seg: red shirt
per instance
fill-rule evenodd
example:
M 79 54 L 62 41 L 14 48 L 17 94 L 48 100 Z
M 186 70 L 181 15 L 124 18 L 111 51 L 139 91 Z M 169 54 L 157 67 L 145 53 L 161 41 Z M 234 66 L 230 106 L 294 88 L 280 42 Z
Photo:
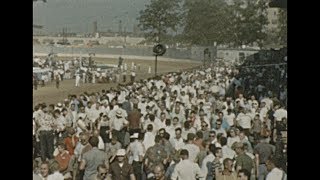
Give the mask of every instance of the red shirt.
M 66 152 L 62 154 L 59 153 L 56 157 L 55 155 L 55 160 L 57 160 L 60 166 L 60 167 L 59 171 L 61 172 L 65 171 L 68 167 L 69 162 L 71 158 L 70 154 L 67 152 Z
M 79 139 L 78 137 L 74 136 L 73 135 L 74 143 L 72 143 L 72 137 L 66 137 L 64 141 L 64 142 L 66 146 L 66 150 L 68 151 L 71 156 L 74 155 L 74 150 Z

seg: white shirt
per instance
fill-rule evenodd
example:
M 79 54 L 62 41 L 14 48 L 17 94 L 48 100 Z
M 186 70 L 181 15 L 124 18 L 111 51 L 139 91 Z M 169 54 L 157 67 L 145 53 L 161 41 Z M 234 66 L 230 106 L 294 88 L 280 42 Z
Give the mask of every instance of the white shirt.
M 181 160 L 175 167 L 171 177 L 171 180 L 178 180 L 176 179 L 183 180 L 194 180 L 197 178 L 205 177 L 202 171 L 200 169 L 199 165 L 195 163 L 188 159 L 185 160 Z
M 103 140 L 101 136 L 99 136 L 98 139 L 99 139 L 98 148 L 100 150 L 104 150 L 105 148 L 105 146 Z
M 182 137 L 179 139 L 178 140 L 175 136 L 174 138 L 170 139 L 170 142 L 175 149 L 175 150 L 179 151 L 178 150 L 182 149 L 183 146 L 184 148 L 185 144 Z
M 229 126 L 233 126 L 234 124 L 234 119 L 236 118 L 234 113 L 229 114 L 231 115 L 226 114 L 225 116 L 224 114 L 225 119 L 229 125 Z
M 213 162 L 215 158 L 215 156 L 211 153 L 209 154 L 204 158 L 202 162 L 201 169 L 205 176 L 206 177 L 208 173 L 207 163 L 209 162 Z
M 284 175 L 285 177 L 284 179 L 286 180 L 287 178 L 284 174 L 283 171 L 277 168 L 274 168 L 267 174 L 266 179 L 267 180 L 282 180 L 282 176 Z
M 234 151 L 230 148 L 226 146 L 224 146 L 221 148 L 222 150 L 223 159 L 228 158 L 233 159 L 234 158 L 236 154 L 235 151 Z
M 64 180 L 64 177 L 60 172 L 56 171 L 58 172 L 54 172 L 54 173 L 49 175 L 47 178 L 47 180 Z
M 268 109 L 265 107 L 264 107 L 260 109 L 260 114 L 259 112 L 260 119 L 263 123 L 264 118 L 262 117 L 267 116 Z
M 234 143 L 236 142 L 240 142 L 240 140 L 239 136 L 234 136 L 236 137 L 228 137 L 227 140 L 227 146 L 231 148 Z
M 119 131 L 123 128 L 124 124 L 128 124 L 128 121 L 126 119 L 122 118 L 113 118 L 115 119 L 111 119 L 111 121 L 113 129 L 117 130 L 118 131 Z
M 158 129 L 165 128 L 166 126 L 165 121 L 166 120 L 162 121 L 158 118 L 156 117 L 154 121 L 155 125 L 157 128 Z
M 252 118 L 248 115 L 246 114 L 240 113 L 237 117 L 236 119 L 241 127 L 245 129 L 247 129 L 251 128 L 251 122 Z
M 132 157 L 134 161 L 139 161 L 139 156 L 144 156 L 144 152 L 145 154 L 144 149 L 142 143 L 137 140 L 135 140 L 135 141 L 129 144 L 129 148 L 131 152 Z
M 282 121 L 282 117 L 283 119 L 284 117 L 287 118 L 287 110 L 286 110 L 282 108 L 278 109 L 275 111 L 273 116 L 275 117 L 276 121 Z
M 155 143 L 155 135 L 151 132 L 146 132 L 145 135 L 143 143 L 145 147 L 146 150 L 150 147 L 154 145 Z
M 196 158 L 200 151 L 200 149 L 197 145 L 193 144 L 187 144 L 183 147 L 181 148 L 184 149 L 188 150 L 189 154 L 189 160 L 193 162 L 195 162 Z

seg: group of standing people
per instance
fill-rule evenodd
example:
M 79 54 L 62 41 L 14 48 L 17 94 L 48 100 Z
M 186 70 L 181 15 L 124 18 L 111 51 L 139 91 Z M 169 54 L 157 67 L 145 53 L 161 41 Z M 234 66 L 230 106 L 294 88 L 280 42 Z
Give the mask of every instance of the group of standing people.
M 79 95 L 70 95 L 61 103 L 48 105 L 43 103 L 36 106 L 33 114 L 34 156 L 35 164 L 34 174 L 43 179 L 50 179 L 51 175 L 67 179 L 108 179 L 119 180 L 123 179 L 138 180 L 156 179 L 161 180 L 187 180 L 254 179 L 281 180 L 286 178 L 285 144 L 282 137 L 287 123 L 286 99 L 279 100 L 280 94 L 276 92 L 270 93 L 267 85 L 262 83 L 263 88 L 261 94 L 259 88 L 252 88 L 249 94 L 247 90 L 246 79 L 240 76 L 242 72 L 231 65 L 225 64 L 220 65 L 210 64 L 205 67 L 201 67 L 180 73 L 170 73 L 138 82 L 133 82 L 127 85 L 91 93 L 85 92 Z M 54 164 L 58 164 L 58 168 L 54 168 Z

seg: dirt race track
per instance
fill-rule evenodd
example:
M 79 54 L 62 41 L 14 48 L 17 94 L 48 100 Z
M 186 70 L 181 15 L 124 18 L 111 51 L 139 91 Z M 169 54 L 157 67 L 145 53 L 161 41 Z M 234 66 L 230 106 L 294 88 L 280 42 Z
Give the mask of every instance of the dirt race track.
M 48 104 L 55 104 L 59 102 L 63 102 L 64 99 L 68 97 L 69 94 L 76 94 L 78 95 L 86 91 L 89 93 L 92 92 L 99 92 L 103 89 L 109 89 L 110 87 L 114 87 L 118 84 L 114 83 L 104 84 L 100 83 L 92 84 L 93 83 L 80 84 L 80 87 L 75 87 L 75 79 L 65 80 L 59 83 L 61 88 L 57 89 L 54 82 L 50 82 L 44 87 L 38 87 L 38 89 L 33 91 L 33 106 L 37 105 L 36 104 L 44 102 Z M 201 65 L 201 62 L 191 61 L 161 61 L 161 57 L 158 60 L 158 68 L 157 75 L 162 74 L 166 72 L 175 72 L 194 67 Z M 136 80 L 143 79 L 154 76 L 154 68 L 155 60 L 127 60 L 125 59 L 123 63 L 127 63 L 129 70 L 131 67 L 132 62 L 136 63 L 138 68 L 140 64 L 140 71 L 137 67 L 136 75 L 137 73 Z M 99 63 L 116 64 L 119 62 L 115 59 L 99 58 L 94 58 L 95 62 Z M 152 73 L 148 75 L 148 69 L 151 65 Z M 130 79 L 129 74 L 127 76 L 127 83 Z

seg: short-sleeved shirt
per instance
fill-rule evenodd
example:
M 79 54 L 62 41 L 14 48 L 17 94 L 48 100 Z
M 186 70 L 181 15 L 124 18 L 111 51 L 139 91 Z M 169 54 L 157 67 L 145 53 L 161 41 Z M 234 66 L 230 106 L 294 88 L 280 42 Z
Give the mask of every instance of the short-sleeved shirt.
M 135 142 L 130 143 L 129 147 L 132 154 L 132 156 L 134 161 L 139 161 L 139 157 L 144 155 L 144 148 L 142 143 L 138 141 L 133 141 Z
M 61 154 L 59 153 L 56 157 L 55 155 L 55 160 L 57 160 L 59 164 L 60 168 L 60 170 L 59 168 L 60 172 L 65 171 L 68 167 L 69 162 L 71 158 L 70 154 L 68 153 Z
M 189 154 L 189 159 L 194 162 L 195 162 L 196 159 L 200 151 L 200 149 L 197 145 L 193 144 L 187 144 L 181 149 L 185 149 L 188 150 Z
M 128 124 L 128 121 L 124 118 L 114 118 L 116 119 L 112 119 L 112 121 L 111 121 L 113 125 L 113 129 L 117 130 L 118 131 L 119 131 L 123 128 L 124 124 Z
M 133 169 L 133 167 L 129 164 L 126 162 L 125 161 L 123 165 L 121 168 L 118 162 L 117 161 L 113 163 L 112 163 L 110 167 L 110 174 L 112 175 L 112 179 L 117 180 L 126 180 L 130 179 L 130 175 L 133 174 L 134 174 Z
M 245 169 L 249 171 L 250 173 L 253 167 L 253 162 L 251 158 L 246 154 L 241 154 L 237 156 L 236 159 L 236 166 L 241 166 L 241 169 Z
M 40 128 L 39 127 L 38 131 L 49 131 L 54 129 L 51 127 L 54 123 L 54 119 L 52 115 L 48 114 L 45 114 L 39 118 L 39 122 Z
M 112 144 L 111 142 L 106 145 L 106 149 L 105 152 L 107 153 L 108 157 L 110 157 L 116 155 L 117 150 L 120 149 L 121 149 L 121 143 L 119 142 L 114 143 L 116 144 Z
M 266 180 L 287 180 L 287 177 L 285 173 L 281 170 L 277 168 L 273 168 L 268 174 L 267 173 Z
M 237 180 L 237 173 L 236 172 L 232 172 L 230 176 L 225 175 L 221 174 L 219 174 L 216 178 L 216 180 Z
M 90 177 L 91 176 L 97 172 L 97 166 L 104 163 L 106 158 L 106 154 L 102 151 L 97 148 L 98 147 L 93 147 L 91 150 L 85 153 L 84 152 L 83 159 L 84 159 L 86 163 L 84 175 L 84 180 L 88 180 Z
M 158 144 L 155 144 L 155 145 L 147 149 L 145 156 L 145 158 L 148 158 L 149 162 L 149 166 L 152 167 L 157 164 L 163 162 L 163 160 L 167 158 L 167 152 L 166 152 L 164 147 Z
M 48 175 L 47 180 L 64 180 L 64 176 L 59 172 L 55 172 L 52 174 Z
M 171 180 L 181 179 L 182 180 L 193 180 L 197 178 L 201 178 L 205 176 L 204 175 L 200 169 L 199 165 L 195 163 L 188 159 L 184 159 L 186 160 L 181 160 L 175 167 L 171 177 Z
M 265 143 L 259 143 L 259 145 L 258 143 L 254 149 L 254 154 L 259 154 L 259 162 L 260 164 L 264 164 L 268 158 L 268 157 L 274 153 L 275 149 L 275 147 L 273 145 Z

